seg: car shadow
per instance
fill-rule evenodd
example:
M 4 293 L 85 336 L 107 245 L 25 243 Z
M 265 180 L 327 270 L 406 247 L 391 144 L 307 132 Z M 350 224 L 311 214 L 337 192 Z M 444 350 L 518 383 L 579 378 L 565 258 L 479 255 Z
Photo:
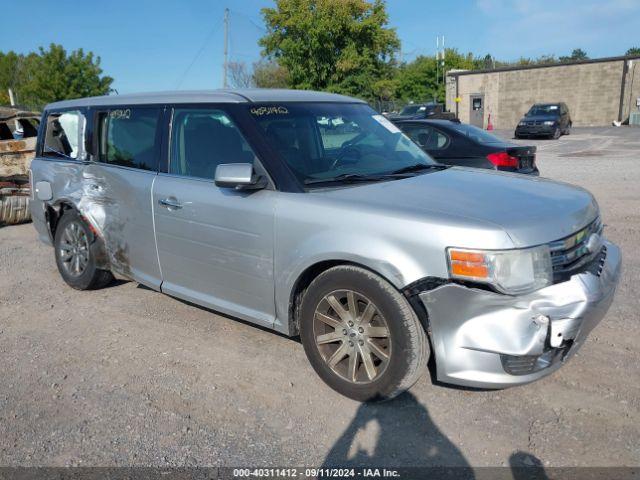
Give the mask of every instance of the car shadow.
M 101 288 L 105 288 L 105 289 L 117 287 L 127 283 L 128 283 L 132 282 L 124 279 L 114 278 L 110 283 L 103 287 Z
M 406 392 L 395 399 L 382 403 L 369 404 L 365 403 L 360 405 L 354 418 L 326 455 L 321 468 L 376 468 L 397 469 L 402 479 L 413 479 L 436 478 L 465 480 L 479 478 L 485 478 L 523 480 L 549 480 L 541 461 L 532 454 L 521 451 L 514 452 L 509 458 L 507 467 L 479 467 L 475 469 L 470 465 L 458 447 L 437 427 L 431 418 L 427 409 L 410 392 Z
M 514 480 L 549 480 L 542 462 L 535 456 L 529 453 L 521 451 L 517 451 L 509 457 L 509 465 L 511 469 L 511 474 Z
M 426 408 L 411 393 L 407 392 L 393 400 L 382 403 L 360 405 L 354 418 L 341 436 L 328 453 L 323 463 L 323 467 L 353 468 L 358 467 L 397 467 L 401 468 L 420 467 L 434 467 L 427 472 L 436 475 L 430 478 L 450 478 L 471 479 L 475 477 L 472 469 L 461 452 L 438 428 L 432 420 Z M 402 474 L 402 478 L 413 478 L 410 471 L 408 476 Z M 418 478 L 424 478 L 414 471 Z

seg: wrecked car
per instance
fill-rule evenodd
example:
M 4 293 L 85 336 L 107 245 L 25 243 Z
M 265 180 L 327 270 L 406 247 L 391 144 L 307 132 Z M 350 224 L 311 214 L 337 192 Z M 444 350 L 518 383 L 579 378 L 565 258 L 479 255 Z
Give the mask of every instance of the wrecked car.
M 39 118 L 38 113 L 22 111 L 14 108 L 0 107 L 0 225 L 23 223 L 30 219 L 30 213 L 29 204 L 30 200 L 29 171 L 30 164 L 35 154 L 35 149 Z
M 31 210 L 39 239 L 52 245 L 58 269 L 65 282 L 78 290 L 104 287 L 117 275 L 181 299 L 300 339 L 312 367 L 331 388 L 358 401 L 389 399 L 412 386 L 427 369 L 427 361 L 433 354 L 439 381 L 482 388 L 502 388 L 531 382 L 555 371 L 575 354 L 610 306 L 621 271 L 621 250 L 603 236 L 603 223 L 596 199 L 586 190 L 540 178 L 437 164 L 388 120 L 357 99 L 319 92 L 257 89 L 110 96 L 66 101 L 47 105 L 32 168 L 35 197 Z

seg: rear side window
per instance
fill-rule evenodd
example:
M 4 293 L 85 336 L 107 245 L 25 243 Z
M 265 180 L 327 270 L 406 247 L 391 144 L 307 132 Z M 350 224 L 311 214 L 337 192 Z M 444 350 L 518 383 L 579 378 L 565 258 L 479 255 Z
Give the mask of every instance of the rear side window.
M 459 123 L 452 123 L 449 127 L 455 130 L 459 133 L 467 137 L 473 141 L 482 144 L 500 144 L 504 143 L 501 139 L 489 133 L 484 130 L 472 125 Z
M 157 171 L 159 160 L 159 129 L 161 109 L 157 108 L 118 108 L 99 114 L 99 160 L 104 163 L 141 169 L 146 170 Z
M 172 141 L 169 173 L 177 175 L 214 180 L 216 167 L 220 164 L 233 163 L 254 163 L 255 157 L 254 153 L 238 129 L 224 111 L 216 109 L 175 109 L 172 122 Z
M 440 150 L 446 148 L 449 143 L 448 137 L 443 133 L 429 126 L 408 126 L 401 129 L 416 143 L 423 149 L 432 150 Z
M 83 143 L 84 129 L 85 122 L 83 114 L 79 111 L 66 111 L 68 112 L 52 113 L 47 116 L 44 142 L 42 156 L 52 158 L 61 158 L 76 159 L 80 158 L 80 149 Z

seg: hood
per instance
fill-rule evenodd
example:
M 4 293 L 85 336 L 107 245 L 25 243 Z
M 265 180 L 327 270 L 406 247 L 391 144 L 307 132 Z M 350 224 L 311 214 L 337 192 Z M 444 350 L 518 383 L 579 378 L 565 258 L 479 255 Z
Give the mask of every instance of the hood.
M 532 115 L 530 116 L 526 116 L 521 119 L 521 121 L 559 121 L 559 117 L 556 115 Z
M 319 191 L 315 193 L 343 201 L 351 208 L 376 208 L 403 215 L 420 216 L 428 220 L 430 216 L 448 216 L 469 219 L 470 229 L 478 222 L 499 226 L 508 234 L 516 247 L 534 246 L 564 238 L 586 226 L 596 218 L 599 210 L 594 197 L 587 191 L 578 187 L 541 178 L 479 169 L 453 167 L 445 170 L 428 173 L 405 179 Z

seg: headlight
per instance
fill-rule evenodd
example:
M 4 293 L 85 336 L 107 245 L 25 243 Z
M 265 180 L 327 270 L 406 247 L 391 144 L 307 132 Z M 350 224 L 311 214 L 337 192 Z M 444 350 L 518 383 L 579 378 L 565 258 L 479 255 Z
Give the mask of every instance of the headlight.
M 526 124 L 526 122 L 524 121 L 520 121 L 518 125 L 521 126 L 525 126 Z
M 453 248 L 447 248 L 450 276 L 454 278 L 489 284 L 499 291 L 506 294 L 515 295 L 526 293 L 545 287 L 553 282 L 553 273 L 550 252 L 547 245 L 526 249 L 504 250 L 473 250 Z
M 544 125 L 549 125 L 547 126 L 553 125 L 557 122 L 554 121 L 544 121 Z

